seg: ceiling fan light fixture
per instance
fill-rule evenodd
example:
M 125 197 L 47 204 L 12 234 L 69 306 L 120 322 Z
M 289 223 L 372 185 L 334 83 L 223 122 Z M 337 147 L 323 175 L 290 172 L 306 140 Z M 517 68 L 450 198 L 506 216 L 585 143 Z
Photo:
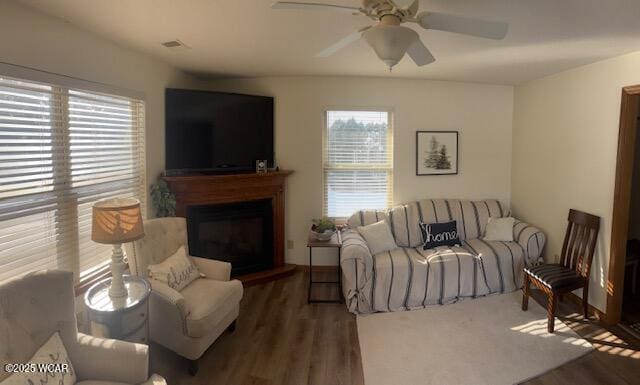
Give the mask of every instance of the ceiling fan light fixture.
M 363 36 L 367 42 L 372 48 L 376 54 L 390 69 L 400 61 L 405 54 L 408 48 L 419 39 L 418 33 L 407 27 L 396 25 L 387 25 L 379 24 L 365 31 Z

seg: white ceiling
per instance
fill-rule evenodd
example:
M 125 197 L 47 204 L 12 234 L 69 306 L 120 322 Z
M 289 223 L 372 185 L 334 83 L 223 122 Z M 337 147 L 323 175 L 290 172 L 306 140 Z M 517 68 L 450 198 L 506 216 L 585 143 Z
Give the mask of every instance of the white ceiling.
M 421 78 L 505 84 L 516 84 L 578 66 L 640 49 L 640 0 L 420 0 L 420 11 L 428 10 L 509 22 L 510 29 L 506 39 L 498 42 L 437 31 L 418 30 L 422 39 L 437 59 L 435 63 L 417 68 L 407 56 L 390 73 L 366 43 L 362 40 L 328 58 L 315 58 L 315 54 L 356 29 L 372 23 L 365 17 L 327 11 L 270 10 L 271 0 L 98 0 L 21 0 L 26 4 L 129 47 L 146 52 L 189 72 L 215 77 L 301 75 L 343 75 Z M 191 46 L 192 50 L 175 52 L 161 46 L 160 42 L 178 39 Z M 329 0 L 330 3 L 359 6 L 359 0 Z

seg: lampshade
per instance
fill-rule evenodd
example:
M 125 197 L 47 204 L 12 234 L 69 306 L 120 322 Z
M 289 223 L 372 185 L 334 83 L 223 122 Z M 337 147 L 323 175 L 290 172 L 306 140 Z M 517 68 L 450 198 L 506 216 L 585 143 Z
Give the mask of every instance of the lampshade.
M 368 44 L 371 46 L 381 60 L 391 68 L 401 60 L 409 47 L 419 39 L 418 34 L 413 30 L 409 28 L 397 25 L 388 25 L 380 24 L 365 31 L 363 35 Z
M 98 243 L 109 244 L 118 244 L 130 242 L 142 238 L 144 234 L 140 204 L 138 200 L 134 198 L 116 198 L 100 201 L 94 204 L 93 208 L 92 229 L 92 240 Z

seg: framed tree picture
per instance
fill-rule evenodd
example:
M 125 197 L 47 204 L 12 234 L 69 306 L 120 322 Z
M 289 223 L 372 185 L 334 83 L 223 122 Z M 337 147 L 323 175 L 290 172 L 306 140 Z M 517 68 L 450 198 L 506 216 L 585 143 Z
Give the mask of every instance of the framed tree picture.
M 458 173 L 458 131 L 416 131 L 416 175 L 449 175 Z

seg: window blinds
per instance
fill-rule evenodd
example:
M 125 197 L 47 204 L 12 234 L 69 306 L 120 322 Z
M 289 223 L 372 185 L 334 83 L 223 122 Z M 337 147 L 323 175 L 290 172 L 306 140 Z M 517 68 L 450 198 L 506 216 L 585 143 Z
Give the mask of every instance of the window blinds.
M 393 140 L 391 118 L 391 113 L 387 111 L 338 111 L 332 110 L 326 112 L 323 146 L 324 192 L 324 216 L 339 218 L 347 217 L 361 209 L 382 209 L 390 207 L 392 203 L 393 157 Z
M 49 268 L 72 270 L 77 282 L 108 263 L 112 247 L 91 242 L 91 205 L 101 199 L 119 196 L 132 196 L 141 199 L 143 210 L 145 206 L 144 103 L 138 100 L 7 78 L 0 76 L 0 282 L 34 270 Z

